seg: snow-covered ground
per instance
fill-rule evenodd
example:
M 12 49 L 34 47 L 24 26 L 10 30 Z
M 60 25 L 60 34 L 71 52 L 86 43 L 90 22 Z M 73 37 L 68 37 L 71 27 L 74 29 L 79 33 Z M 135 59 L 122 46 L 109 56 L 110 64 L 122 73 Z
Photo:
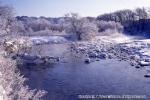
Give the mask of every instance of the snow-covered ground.
M 135 52 L 133 53 L 140 55 L 142 57 L 148 56 L 146 57 L 150 59 L 150 39 L 146 39 L 138 37 L 134 37 L 123 35 L 117 35 L 119 36 L 115 36 L 108 38 L 109 37 L 105 37 L 105 41 L 106 40 L 110 42 L 115 42 L 113 44 L 121 45 L 123 47 L 121 48 L 128 49 L 134 49 Z
M 6 94 L 5 95 L 5 91 L 2 84 L 3 80 L 3 76 L 1 70 L 0 73 L 0 100 L 6 100 L 4 99 Z M 2 59 L 0 59 L 0 63 L 2 63 Z M 2 56 L 1 53 L 0 56 Z
M 41 36 L 43 37 L 40 36 L 38 37 L 31 37 L 31 41 L 32 39 L 33 43 L 39 45 L 37 44 L 42 44 L 55 43 L 63 43 L 67 42 L 67 39 L 65 37 L 59 36 L 52 36 L 46 37 L 48 36 Z

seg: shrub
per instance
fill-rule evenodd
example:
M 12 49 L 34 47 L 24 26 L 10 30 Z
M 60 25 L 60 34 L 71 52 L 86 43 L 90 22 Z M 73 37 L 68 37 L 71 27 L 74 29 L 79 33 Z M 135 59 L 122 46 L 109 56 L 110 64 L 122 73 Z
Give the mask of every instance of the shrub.
M 7 54 L 11 54 L 24 53 L 29 52 L 32 46 L 32 41 L 27 37 L 18 37 L 14 38 L 9 39 L 11 38 L 9 38 L 5 39 L 3 43 L 4 48 Z

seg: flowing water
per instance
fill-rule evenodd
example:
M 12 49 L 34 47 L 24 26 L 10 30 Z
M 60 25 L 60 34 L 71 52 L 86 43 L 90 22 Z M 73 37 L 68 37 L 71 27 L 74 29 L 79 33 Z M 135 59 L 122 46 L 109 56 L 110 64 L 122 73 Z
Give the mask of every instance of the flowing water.
M 145 100 L 150 100 L 150 79 L 146 78 L 143 77 L 145 72 L 145 71 L 141 69 L 137 69 L 131 66 L 128 62 L 115 60 L 116 59 L 106 60 L 102 60 L 94 62 L 89 64 L 85 64 L 82 60 L 83 59 L 74 60 L 71 55 L 70 55 L 67 63 L 60 62 L 60 63 L 49 65 L 49 67 L 45 69 L 38 70 L 34 70 L 28 69 L 22 71 L 23 74 L 29 79 L 26 84 L 27 84 L 33 89 L 43 89 L 45 90 L 49 93 L 42 98 L 45 100 L 80 100 L 77 95 L 146 95 L 148 99 L 142 99 Z M 57 45 L 49 46 L 49 53 L 51 53 L 51 55 L 56 55 L 54 54 L 63 55 L 68 50 L 68 46 L 62 47 Z M 131 100 L 143 100 L 141 99 L 128 99 Z M 110 100 L 108 99 L 97 99 L 100 100 Z M 114 99 L 112 100 L 116 100 L 118 99 Z

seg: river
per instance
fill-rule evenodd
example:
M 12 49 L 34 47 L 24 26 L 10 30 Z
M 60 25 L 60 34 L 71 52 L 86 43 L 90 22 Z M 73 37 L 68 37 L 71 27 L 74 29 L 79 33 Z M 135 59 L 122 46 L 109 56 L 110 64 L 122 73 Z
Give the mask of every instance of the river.
M 75 60 L 68 56 L 70 58 L 68 62 L 62 62 L 55 64 L 49 65 L 49 67 L 45 69 L 37 70 L 25 69 L 27 70 L 22 70 L 22 72 L 29 80 L 25 83 L 27 84 L 33 89 L 43 89 L 45 90 L 49 93 L 42 98 L 45 100 L 80 100 L 77 95 L 146 95 L 148 99 L 142 99 L 145 100 L 150 100 L 150 79 L 146 78 L 144 78 L 144 75 L 146 70 L 141 69 L 137 69 L 131 66 L 128 62 L 124 61 L 119 61 L 115 59 L 105 60 L 96 61 L 89 64 L 85 64 L 82 60 L 82 59 Z M 64 49 L 58 48 L 58 44 L 53 46 L 49 46 L 50 49 L 51 47 L 51 52 L 60 52 L 55 54 L 63 55 L 65 51 L 66 52 L 68 48 Z M 108 99 L 97 99 L 100 100 L 110 100 Z M 136 100 L 143 100 L 141 99 L 133 99 Z M 50 54 L 54 54 L 56 53 L 52 53 Z M 87 99 L 90 100 L 92 99 Z M 113 99 L 116 100 L 118 99 Z

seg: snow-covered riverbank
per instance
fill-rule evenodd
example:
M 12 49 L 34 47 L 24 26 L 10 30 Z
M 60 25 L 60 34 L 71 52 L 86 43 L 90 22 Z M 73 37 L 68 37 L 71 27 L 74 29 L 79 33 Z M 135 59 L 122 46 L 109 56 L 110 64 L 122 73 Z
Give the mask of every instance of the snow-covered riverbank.
M 41 37 L 31 37 L 31 39 L 33 42 L 35 44 L 40 45 L 38 44 L 43 44 L 56 43 L 66 43 L 67 41 L 67 39 L 65 37 L 61 36 L 41 36 L 43 37 L 39 36 Z

